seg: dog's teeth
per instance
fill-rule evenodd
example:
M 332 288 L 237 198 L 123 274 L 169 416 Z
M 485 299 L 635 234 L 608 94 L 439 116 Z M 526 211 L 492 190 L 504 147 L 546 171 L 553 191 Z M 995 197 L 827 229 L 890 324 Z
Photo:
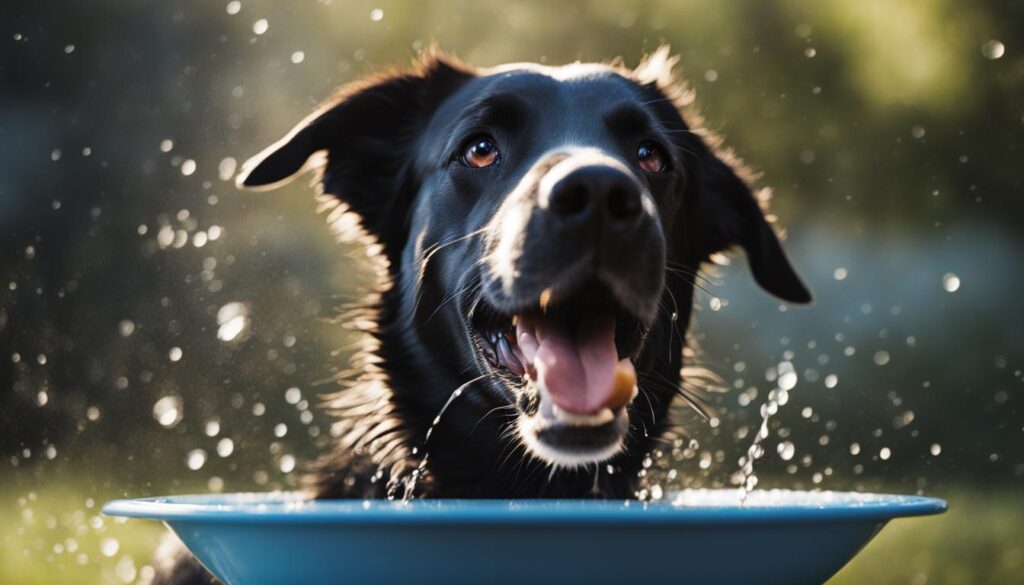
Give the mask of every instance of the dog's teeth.
M 556 418 L 565 423 L 576 426 L 598 426 L 610 422 L 615 419 L 613 411 L 606 407 L 593 414 L 579 414 L 568 412 L 552 403 L 552 411 Z
M 524 372 L 524 369 L 518 358 L 511 349 L 509 342 L 506 337 L 500 337 L 497 345 L 498 353 L 504 365 L 515 374 L 520 375 Z

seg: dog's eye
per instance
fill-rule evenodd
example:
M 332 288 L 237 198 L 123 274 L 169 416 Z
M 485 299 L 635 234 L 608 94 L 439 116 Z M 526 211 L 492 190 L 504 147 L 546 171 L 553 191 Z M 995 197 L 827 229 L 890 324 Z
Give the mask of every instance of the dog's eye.
M 500 157 L 500 153 L 495 142 L 492 138 L 485 136 L 480 136 L 469 141 L 463 150 L 462 161 L 465 165 L 474 168 L 482 168 L 490 166 L 497 163 Z
M 666 158 L 660 146 L 653 142 L 645 141 L 639 145 L 637 153 L 638 162 L 641 168 L 650 173 L 660 173 L 666 170 Z

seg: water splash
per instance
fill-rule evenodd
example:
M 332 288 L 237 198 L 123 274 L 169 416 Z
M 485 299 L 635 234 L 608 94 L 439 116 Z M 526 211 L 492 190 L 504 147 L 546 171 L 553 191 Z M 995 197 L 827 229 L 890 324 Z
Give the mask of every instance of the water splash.
M 429 459 L 429 453 L 426 448 L 434 430 L 441 421 L 443 416 L 452 403 L 471 385 L 493 374 L 486 373 L 468 381 L 453 391 L 436 416 L 424 436 L 423 445 L 424 452 L 419 464 L 408 477 L 401 481 L 404 485 L 402 501 L 407 502 L 414 498 L 416 486 L 420 478 L 424 475 Z M 399 481 L 392 481 L 389 486 L 387 496 L 389 500 L 395 499 L 399 485 Z M 414 448 L 412 454 L 416 456 L 418 449 Z
M 746 453 L 740 460 L 739 482 L 740 486 L 740 498 L 741 504 L 745 503 L 748 496 L 757 485 L 758 479 L 754 469 L 755 462 L 765 454 L 762 442 L 769 437 L 769 424 L 771 417 L 777 414 L 780 408 L 789 402 L 789 391 L 796 385 L 797 377 L 791 362 L 786 361 L 778 365 L 778 387 L 769 392 L 768 401 L 761 406 L 761 424 L 751 444 Z M 796 447 L 790 444 L 780 444 L 779 453 L 785 461 L 788 454 L 791 459 Z

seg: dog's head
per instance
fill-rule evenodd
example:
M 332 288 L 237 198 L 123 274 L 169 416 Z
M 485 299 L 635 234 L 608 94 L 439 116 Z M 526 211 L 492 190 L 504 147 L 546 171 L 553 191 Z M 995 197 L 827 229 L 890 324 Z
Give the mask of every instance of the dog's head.
M 405 399 L 433 417 L 457 385 L 479 377 L 471 405 L 513 413 L 515 433 L 533 455 L 556 466 L 572 467 L 607 460 L 623 449 L 634 416 L 655 417 L 667 410 L 666 386 L 679 379 L 680 353 L 697 269 L 710 255 L 734 246 L 743 247 L 756 281 L 769 292 L 791 302 L 808 302 L 810 295 L 793 270 L 755 196 L 733 168 L 682 117 L 683 94 L 667 78 L 672 61 L 662 49 L 634 71 L 611 65 L 575 64 L 557 68 L 521 63 L 478 72 L 436 56 L 426 57 L 415 70 L 366 80 L 348 88 L 245 166 L 238 184 L 250 188 L 272 188 L 318 161 L 324 192 L 342 199 L 383 246 L 394 285 L 390 326 L 401 331 L 403 368 L 417 372 L 418 386 Z M 664 382 L 647 387 L 636 379 L 658 369 Z M 647 394 L 645 403 L 633 405 L 638 392 Z M 658 421 L 645 419 L 643 427 L 657 427 Z

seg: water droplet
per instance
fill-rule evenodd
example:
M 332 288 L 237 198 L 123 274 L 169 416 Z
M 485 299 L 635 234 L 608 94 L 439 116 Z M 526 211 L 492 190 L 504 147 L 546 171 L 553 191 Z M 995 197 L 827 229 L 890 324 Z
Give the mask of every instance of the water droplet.
M 193 174 L 196 170 L 197 166 L 196 162 L 192 159 L 187 159 L 181 163 L 181 173 L 185 176 L 189 176 Z
M 55 162 L 60 160 L 62 155 L 62 153 L 60 149 L 54 149 L 51 153 L 51 160 Z
M 287 389 L 285 393 L 285 400 L 290 404 L 297 404 L 301 399 L 301 390 L 296 387 L 292 387 Z
M 830 389 L 835 388 L 838 382 L 838 377 L 834 374 L 830 374 L 825 377 L 824 383 L 826 387 Z
M 69 44 L 64 47 L 64 52 L 65 54 L 69 54 L 73 53 L 75 49 L 75 45 L 73 44 Z
M 947 292 L 952 293 L 956 292 L 960 288 L 961 282 L 960 278 L 956 274 L 952 273 L 946 273 L 943 277 L 943 287 Z
M 228 2 L 225 9 L 227 14 L 231 15 L 235 15 L 239 13 L 241 9 L 241 2 L 237 0 L 233 0 Z
M 780 442 L 777 446 L 777 451 L 781 459 L 785 461 L 788 461 L 792 459 L 795 453 L 795 445 L 789 441 Z
M 294 456 L 286 454 L 281 456 L 279 464 L 280 471 L 284 473 L 289 473 L 295 469 L 296 464 L 296 460 Z
M 165 153 L 170 152 L 173 148 L 174 144 L 173 140 L 169 139 L 163 139 L 160 144 L 160 150 Z
M 237 168 L 237 161 L 232 157 L 226 157 L 219 162 L 218 169 L 218 176 L 223 181 L 227 181 L 232 178 Z
M 294 64 L 298 64 L 304 62 L 305 55 L 303 51 L 296 51 L 291 54 L 290 60 Z
M 250 324 L 249 313 L 248 307 L 244 303 L 238 302 L 231 302 L 224 305 L 218 310 L 217 317 L 218 329 L 217 334 L 217 338 L 224 342 L 231 342 L 239 339 L 248 328 Z
M 189 469 L 195 471 L 201 469 L 205 464 L 207 460 L 207 453 L 201 449 L 194 449 L 187 454 L 186 459 L 186 464 Z
M 937 456 L 941 454 L 942 450 L 941 444 L 935 443 L 930 446 L 930 452 L 932 456 Z
M 256 35 L 261 35 L 265 33 L 269 28 L 269 24 L 267 19 L 259 19 L 254 22 L 252 29 Z
M 125 320 L 120 321 L 118 328 L 119 332 L 122 337 L 128 337 L 132 335 L 136 327 L 134 322 L 128 319 L 123 319 Z
M 701 453 L 699 465 L 700 469 L 709 469 L 711 465 L 712 461 L 712 456 L 710 452 L 706 451 Z
M 120 547 L 119 542 L 117 539 L 110 537 L 106 537 L 101 540 L 100 548 L 103 555 L 107 557 L 112 557 L 119 551 Z
M 987 58 L 991 60 L 996 60 L 1001 58 L 1005 53 L 1005 45 L 998 40 L 993 39 L 986 42 L 982 47 L 982 54 Z
M 218 418 L 212 418 L 205 423 L 204 429 L 204 433 L 209 437 L 213 437 L 217 436 L 220 432 L 221 426 Z
M 181 398 L 173 395 L 169 395 L 160 399 L 154 404 L 152 412 L 153 416 L 162 427 L 169 428 L 173 428 L 182 420 L 183 414 L 183 404 Z
M 122 583 L 132 583 L 135 579 L 137 575 L 137 571 L 134 560 L 131 556 L 125 555 L 120 558 L 116 564 L 114 571 L 115 573 Z
M 173 347 L 168 351 L 168 356 L 171 362 L 179 362 L 183 355 L 183 350 L 179 347 Z
M 879 459 L 886 460 L 890 459 L 892 453 L 890 448 L 884 446 L 879 453 Z
M 655 484 L 651 487 L 650 496 L 652 500 L 660 500 L 663 498 L 664 494 L 663 488 L 659 484 Z
M 874 363 L 879 366 L 883 366 L 887 365 L 890 361 L 891 358 L 890 353 L 884 350 L 880 350 L 875 353 L 873 357 Z
M 384 16 L 384 12 L 381 8 L 377 8 L 370 11 L 370 19 L 375 22 L 378 22 L 382 20 Z
M 787 372 L 780 375 L 777 382 L 780 389 L 784 391 L 788 391 L 792 389 L 796 386 L 798 379 L 796 372 Z M 784 400 L 779 400 L 780 404 L 784 404 Z
M 840 281 L 845 280 L 848 275 L 848 270 L 844 267 L 837 267 L 834 271 L 833 275 L 835 280 Z
M 278 423 L 274 428 L 274 433 L 275 437 L 280 438 L 285 437 L 288 431 L 287 425 L 283 423 Z
M 722 303 L 720 299 L 716 297 L 712 297 L 709 302 L 709 306 L 712 311 L 717 311 L 721 309 Z
M 234 449 L 234 444 L 232 439 L 225 437 L 218 441 L 216 448 L 217 455 L 223 458 L 229 457 L 233 453 Z

